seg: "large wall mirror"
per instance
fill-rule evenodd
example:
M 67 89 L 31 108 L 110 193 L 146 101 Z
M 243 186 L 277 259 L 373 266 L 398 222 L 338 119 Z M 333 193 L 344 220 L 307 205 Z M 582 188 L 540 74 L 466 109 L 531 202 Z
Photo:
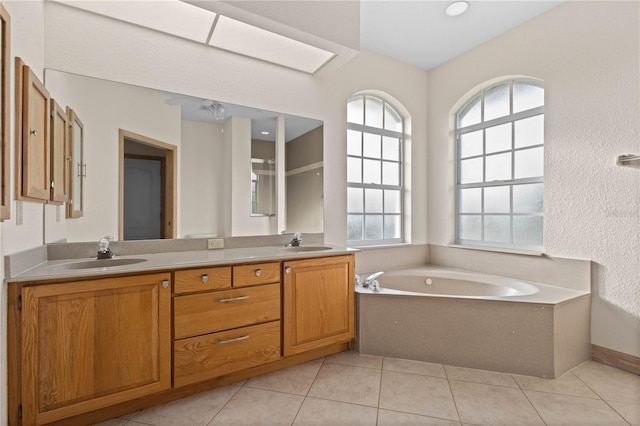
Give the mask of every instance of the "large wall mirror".
M 322 121 L 157 90 L 47 69 L 44 84 L 61 105 L 70 105 L 83 118 L 84 134 L 83 216 L 78 218 L 45 221 L 45 242 L 68 241 L 96 241 L 106 235 L 118 236 L 124 220 L 134 221 L 127 226 L 138 227 L 145 218 L 161 217 L 160 226 L 176 229 L 171 236 L 179 238 L 216 236 L 221 237 L 276 234 L 284 231 L 317 233 L 323 231 L 323 125 Z M 141 201 L 153 199 L 157 210 L 137 211 L 123 219 L 123 199 L 135 200 L 138 205 L 152 204 Z M 163 211 L 163 197 L 174 197 L 175 212 Z M 175 167 L 165 167 L 167 152 L 176 152 Z M 148 237 L 137 231 L 132 239 L 158 238 L 151 229 Z M 52 215 L 56 206 L 45 206 L 45 215 Z M 123 141 L 122 134 L 136 136 Z M 173 174 L 174 180 L 166 179 L 166 173 Z M 150 193 L 159 190 L 157 198 Z

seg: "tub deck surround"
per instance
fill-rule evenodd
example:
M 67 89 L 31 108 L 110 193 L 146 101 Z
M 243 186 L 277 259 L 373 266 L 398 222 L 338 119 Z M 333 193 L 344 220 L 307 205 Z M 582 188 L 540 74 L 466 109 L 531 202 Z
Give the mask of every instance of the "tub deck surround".
M 419 267 L 388 271 L 380 280 L 381 290 L 377 292 L 358 287 L 356 297 L 356 340 L 352 347 L 362 354 L 402 358 L 517 374 L 551 378 L 558 377 L 590 358 L 590 293 L 583 291 L 428 265 Z M 431 294 L 384 288 L 393 285 L 393 281 L 411 280 L 423 280 L 427 292 L 426 279 L 437 280 L 439 276 L 454 277 L 487 285 L 511 286 L 530 294 L 508 295 L 459 295 Z M 456 285 L 455 280 L 444 284 Z
M 425 266 L 388 270 L 383 276 L 378 279 L 381 288 L 379 292 L 374 292 L 368 288 L 358 287 L 356 292 L 366 294 L 399 295 L 407 295 L 422 297 L 444 297 L 485 300 L 501 300 L 515 302 L 549 304 L 554 305 L 571 300 L 577 297 L 590 295 L 589 292 L 534 282 L 509 278 L 501 276 L 477 273 L 453 268 L 442 267 L 438 265 L 426 265 Z M 446 286 L 454 286 L 453 290 L 447 294 Z M 478 293 L 464 294 L 465 288 Z M 360 273 L 362 280 L 371 273 Z M 433 280 L 432 284 L 426 284 L 427 279 Z

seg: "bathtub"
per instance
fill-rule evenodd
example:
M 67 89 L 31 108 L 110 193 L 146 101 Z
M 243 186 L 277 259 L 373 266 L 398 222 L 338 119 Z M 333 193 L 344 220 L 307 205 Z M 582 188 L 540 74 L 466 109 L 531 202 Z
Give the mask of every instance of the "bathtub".
M 587 292 L 509 278 L 435 266 L 428 265 L 388 271 L 378 279 L 380 287 L 378 291 L 360 286 L 356 287 L 357 333 L 353 348 L 363 354 L 409 359 L 480 369 L 551 378 L 557 377 L 590 358 L 590 294 Z M 360 274 L 363 282 L 369 274 Z
M 399 294 L 423 296 L 441 296 L 484 299 L 489 298 L 520 296 L 526 296 L 538 293 L 540 289 L 533 284 L 519 280 L 496 276 L 487 275 L 439 267 L 426 266 L 423 267 L 389 271 L 379 278 L 380 292 L 390 294 Z M 369 274 L 363 274 L 362 280 Z

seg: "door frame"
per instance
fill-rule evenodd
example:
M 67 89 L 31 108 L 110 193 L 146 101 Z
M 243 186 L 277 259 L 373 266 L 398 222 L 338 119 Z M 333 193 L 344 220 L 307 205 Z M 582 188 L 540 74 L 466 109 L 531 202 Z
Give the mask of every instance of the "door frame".
M 165 151 L 165 162 L 164 173 L 162 177 L 162 196 L 163 200 L 162 211 L 163 222 L 161 228 L 162 233 L 161 238 L 166 239 L 171 239 L 176 238 L 177 194 L 177 147 L 173 145 L 148 137 L 121 129 L 119 129 L 119 192 L 118 221 L 118 239 L 123 241 L 124 235 L 124 161 L 125 155 L 124 151 L 125 139 L 141 144 Z

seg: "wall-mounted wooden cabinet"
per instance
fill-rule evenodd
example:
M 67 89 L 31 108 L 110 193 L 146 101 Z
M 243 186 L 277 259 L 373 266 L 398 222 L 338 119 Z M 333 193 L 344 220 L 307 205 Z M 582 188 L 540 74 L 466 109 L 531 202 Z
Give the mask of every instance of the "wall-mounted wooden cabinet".
M 21 200 L 57 204 L 67 203 L 67 217 L 81 217 L 83 213 L 83 179 L 86 169 L 83 159 L 84 127 L 74 110 L 67 107 L 66 111 L 58 105 L 34 73 L 20 58 L 16 59 L 16 199 Z
M 83 194 L 84 184 L 84 179 L 86 176 L 86 164 L 84 161 L 84 126 L 77 114 L 73 109 L 67 107 L 67 114 L 69 121 L 69 144 L 70 150 L 69 171 L 69 194 L 70 198 L 67 205 L 67 218 L 77 218 L 83 216 L 84 200 Z
M 10 169 L 11 165 L 10 152 L 10 82 L 9 80 L 11 63 L 11 54 L 10 50 L 11 42 L 11 21 L 10 16 L 2 4 L 0 4 L 0 221 L 5 220 L 10 218 Z
M 21 199 L 45 202 L 50 198 L 50 94 L 31 69 L 16 57 L 16 135 L 17 139 L 16 154 L 16 182 L 17 186 L 16 198 Z
M 52 98 L 50 109 L 51 142 L 50 147 L 51 154 L 50 167 L 51 184 L 49 200 L 53 203 L 61 204 L 69 201 L 69 181 L 68 177 L 70 169 L 69 137 L 69 129 L 67 113 Z

